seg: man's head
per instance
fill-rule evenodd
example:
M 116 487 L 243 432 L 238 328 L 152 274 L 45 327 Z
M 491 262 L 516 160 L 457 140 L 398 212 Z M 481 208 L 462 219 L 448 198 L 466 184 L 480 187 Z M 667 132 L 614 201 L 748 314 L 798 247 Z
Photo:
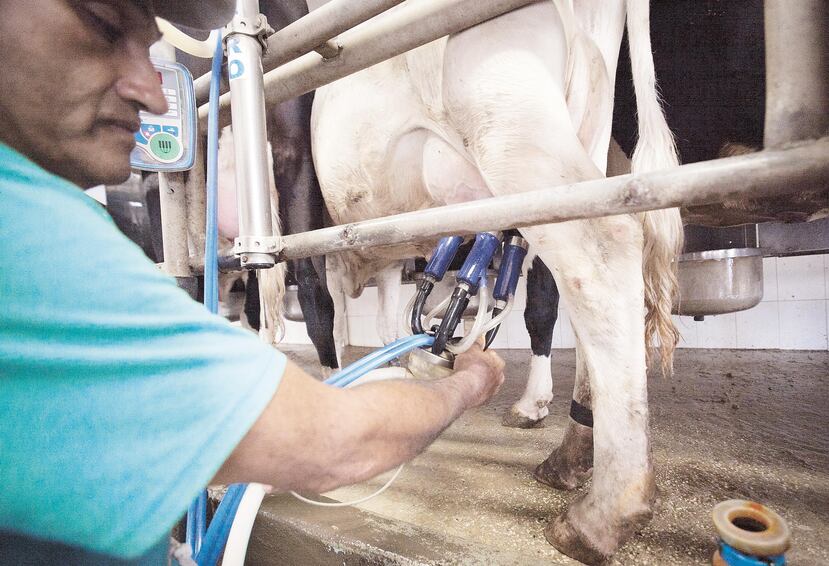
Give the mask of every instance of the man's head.
M 148 47 L 160 37 L 154 21 L 154 4 L 171 13 L 182 12 L 181 8 L 170 8 L 176 3 L 148 0 L 0 0 L 0 140 L 21 152 L 48 170 L 83 187 L 123 181 L 129 174 L 129 154 L 134 146 L 133 134 L 139 128 L 138 113 L 140 109 L 159 114 L 166 112 L 166 103 L 156 74 L 148 57 Z M 215 1 L 202 3 L 203 10 L 208 10 Z

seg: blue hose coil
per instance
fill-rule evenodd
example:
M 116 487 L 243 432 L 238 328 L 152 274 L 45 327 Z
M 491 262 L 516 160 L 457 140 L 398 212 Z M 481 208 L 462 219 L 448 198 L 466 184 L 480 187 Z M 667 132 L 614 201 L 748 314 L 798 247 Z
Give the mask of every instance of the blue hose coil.
M 218 120 L 221 68 L 223 53 L 222 34 L 219 32 L 212 61 L 208 120 L 206 213 L 204 268 L 204 305 L 214 314 L 218 312 L 218 223 L 217 219 L 218 163 L 218 135 L 219 129 Z M 187 510 L 186 539 L 194 557 L 200 552 L 206 530 L 207 491 L 203 490 Z
M 228 540 L 233 521 L 244 494 L 247 488 L 247 484 L 230 484 L 222 500 L 213 517 L 204 539 L 201 551 L 194 557 L 198 566 L 215 566 Z
M 786 563 L 784 554 L 765 557 L 759 557 L 745 554 L 724 542 L 720 539 L 719 544 L 720 555 L 724 562 L 729 566 L 785 566 Z
M 426 334 L 420 334 L 402 338 L 374 352 L 352 364 L 327 379 L 324 383 L 336 387 L 343 388 L 370 371 L 410 351 L 420 347 L 429 347 L 434 341 L 434 337 Z

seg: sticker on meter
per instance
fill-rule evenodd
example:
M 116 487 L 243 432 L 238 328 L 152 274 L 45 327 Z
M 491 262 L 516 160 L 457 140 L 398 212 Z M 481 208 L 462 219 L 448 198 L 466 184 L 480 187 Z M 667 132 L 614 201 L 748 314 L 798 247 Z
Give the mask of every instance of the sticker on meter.
M 149 140 L 149 150 L 151 155 L 164 163 L 170 163 L 176 161 L 180 156 L 182 152 L 182 145 L 176 137 L 168 133 L 161 132 L 153 135 Z
M 167 112 L 161 116 L 140 111 L 141 128 L 135 135 L 136 146 L 131 154 L 131 165 L 137 169 L 153 171 L 183 171 L 191 168 L 194 161 L 197 124 L 195 100 L 192 77 L 187 69 L 181 64 L 159 61 L 152 59 L 158 76 L 162 92 L 167 102 Z

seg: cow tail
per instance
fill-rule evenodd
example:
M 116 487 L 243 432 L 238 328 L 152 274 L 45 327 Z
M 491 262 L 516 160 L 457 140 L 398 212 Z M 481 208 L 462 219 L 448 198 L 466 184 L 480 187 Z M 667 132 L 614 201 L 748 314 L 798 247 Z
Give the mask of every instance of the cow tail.
M 677 258 L 683 247 L 683 229 L 678 207 L 647 212 L 642 215 L 644 234 L 643 271 L 646 310 L 645 339 L 648 346 L 659 344 L 662 374 L 671 375 L 673 368 L 673 354 L 680 336 L 671 317 L 671 308 L 678 295 Z M 657 90 L 650 38 L 649 0 L 626 0 L 627 27 L 638 118 L 638 139 L 632 159 L 632 174 L 674 167 L 678 165 L 678 155 L 673 135 L 665 119 Z
M 283 339 L 285 331 L 284 306 L 286 267 L 285 261 L 277 264 L 272 268 L 258 271 L 260 299 L 260 338 L 270 344 L 275 345 Z M 270 180 L 269 178 L 272 222 L 275 236 L 281 235 L 281 227 L 279 215 L 279 201 L 273 171 L 273 158 L 270 144 L 268 144 L 268 153 Z

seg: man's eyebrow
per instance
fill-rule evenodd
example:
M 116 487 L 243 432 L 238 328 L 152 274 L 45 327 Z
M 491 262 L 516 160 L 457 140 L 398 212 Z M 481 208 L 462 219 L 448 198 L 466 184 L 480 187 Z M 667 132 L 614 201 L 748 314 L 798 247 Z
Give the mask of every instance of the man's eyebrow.
M 149 0 L 131 0 L 131 3 L 150 24 L 151 28 L 149 32 L 149 43 L 151 44 L 161 40 L 163 36 L 155 22 L 155 18 L 156 16 Z

